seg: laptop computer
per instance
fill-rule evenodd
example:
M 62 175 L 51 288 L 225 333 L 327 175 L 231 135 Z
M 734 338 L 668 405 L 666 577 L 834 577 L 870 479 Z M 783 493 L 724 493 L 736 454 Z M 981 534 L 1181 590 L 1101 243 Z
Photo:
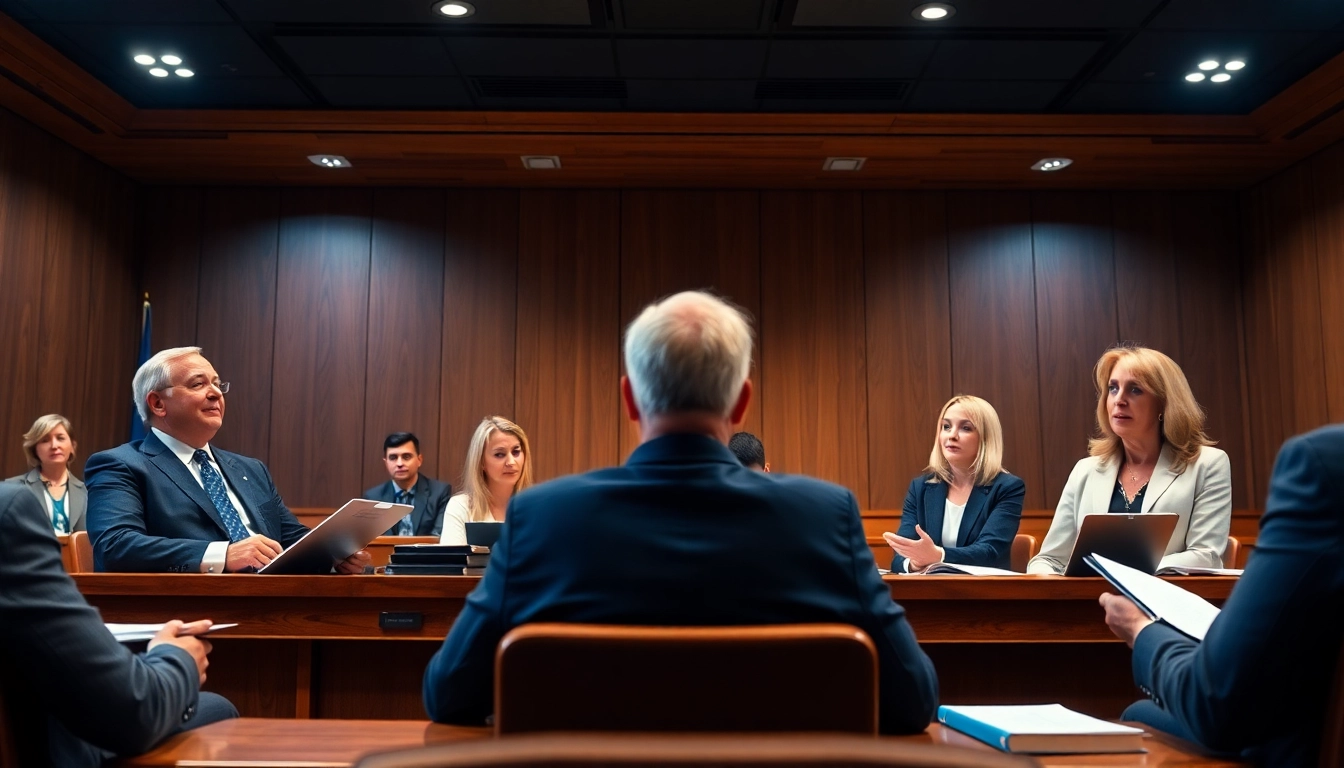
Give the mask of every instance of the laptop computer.
M 330 572 L 334 563 L 343 560 L 366 546 L 412 510 L 414 506 L 359 499 L 352 499 L 259 570 L 259 574 L 322 574 Z
M 484 546 L 493 548 L 500 535 L 503 523 L 493 522 L 465 522 L 465 529 L 466 539 L 468 545 Z
M 1065 571 L 1065 576 L 1095 576 L 1095 572 L 1084 560 L 1085 556 L 1095 553 L 1150 575 L 1154 574 L 1176 527 L 1179 516 L 1174 513 L 1120 514 L 1089 514 L 1083 517 L 1079 532 Z

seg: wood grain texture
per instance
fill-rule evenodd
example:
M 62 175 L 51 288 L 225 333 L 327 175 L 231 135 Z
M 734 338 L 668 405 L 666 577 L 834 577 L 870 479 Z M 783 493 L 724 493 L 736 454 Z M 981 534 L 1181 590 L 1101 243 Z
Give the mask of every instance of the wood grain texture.
M 714 191 L 626 191 L 621 195 L 620 318 L 622 331 L 650 302 L 680 291 L 708 289 L 740 306 L 752 317 L 755 335 L 752 377 L 759 381 L 761 352 L 760 305 L 761 262 L 758 193 Z M 639 424 L 621 417 L 620 454 L 622 462 L 639 443 Z M 762 437 L 762 401 L 758 390 L 740 429 Z M 767 461 L 773 462 L 767 442 Z
M 1173 355 L 1185 373 L 1195 397 L 1207 413 L 1206 430 L 1231 461 L 1233 483 L 1232 506 L 1235 510 L 1249 506 L 1252 490 L 1244 479 L 1252 472 L 1244 438 L 1241 346 L 1236 332 L 1241 305 L 1239 291 L 1241 279 L 1236 228 L 1236 202 L 1231 196 L 1178 194 L 1172 197 L 1173 210 L 1181 225 L 1174 233 L 1178 284 L 1182 298 L 1179 353 Z
M 1274 284 L 1277 268 L 1272 256 L 1273 224 L 1267 199 L 1268 193 L 1262 186 L 1243 193 L 1240 198 L 1242 228 L 1245 377 L 1247 384 L 1247 404 L 1243 411 L 1248 415 L 1252 447 L 1251 466 L 1253 480 L 1250 503 L 1261 509 L 1266 499 L 1269 478 L 1278 448 L 1289 434 L 1285 427 L 1281 401 L 1286 391 L 1282 378 L 1287 356 L 1281 359 L 1276 337 L 1276 320 L 1274 308 Z
M 424 703 L 414 696 L 405 693 L 422 691 L 425 671 L 433 654 L 441 647 L 441 643 L 433 641 L 397 643 L 394 651 L 386 641 L 332 641 L 319 644 L 315 650 L 313 676 L 318 683 L 313 694 L 314 707 L 313 716 L 323 718 L 375 717 L 390 719 L 412 719 L 425 717 Z
M 1034 264 L 1037 344 L 1040 370 L 1040 428 L 1044 475 L 1044 507 L 1055 507 L 1074 464 L 1088 455 L 1085 437 L 1096 434 L 1096 405 L 1098 395 L 1090 373 L 1098 357 L 1118 339 L 1118 323 L 1110 196 L 1103 194 L 1037 193 L 1031 199 Z
M 1114 239 L 1116 306 L 1118 321 L 1118 338 L 1175 355 L 1180 348 L 1181 297 L 1178 293 L 1172 239 L 1174 226 L 1170 195 L 1162 193 L 1117 193 L 1112 194 L 1112 215 Z
M 948 260 L 945 194 L 937 193 L 868 192 L 864 194 L 864 272 L 868 416 L 869 506 L 880 508 L 900 509 L 910 480 L 928 464 L 930 449 L 936 437 L 938 412 L 952 394 Z
M 153 308 L 152 351 L 157 352 L 168 348 L 197 345 L 197 308 L 199 300 L 199 281 L 201 237 L 201 190 L 190 187 L 173 188 L 148 188 L 144 192 L 139 210 L 137 232 L 142 265 L 142 290 L 148 293 Z
M 1040 411 L 1040 369 L 1038 365 L 1032 244 L 1028 199 L 1019 195 L 984 193 L 948 193 L 949 259 L 953 387 L 955 392 L 980 396 L 995 406 L 1004 428 L 1004 467 L 1025 481 L 1024 507 L 1044 507 L 1045 492 Z M 1085 436 L 1051 435 L 1048 439 L 1081 442 Z M 1081 388 L 1088 389 L 1085 376 L 1079 374 Z
M 518 286 L 519 196 L 514 190 L 483 190 L 466 192 L 451 190 L 446 193 L 446 214 L 442 311 L 443 315 L 439 438 L 437 456 L 438 478 L 459 488 L 469 440 L 481 419 L 492 414 L 517 419 L 515 395 L 516 329 L 518 313 Z M 523 424 L 524 431 L 531 435 L 532 426 Z
M 221 377 L 232 384 L 227 399 L 227 417 L 214 442 L 227 449 L 264 461 L 269 461 L 274 378 L 287 375 L 285 368 L 275 366 L 276 309 L 281 300 L 277 293 L 280 198 L 277 190 L 218 188 L 203 191 L 200 281 L 200 300 L 198 306 L 198 343 Z
M 283 301 L 277 305 L 270 449 L 272 457 L 286 457 L 271 468 L 278 490 L 295 506 L 338 505 L 349 498 L 348 489 L 364 465 L 363 439 L 371 219 L 371 195 L 367 190 L 286 190 L 281 197 L 277 286 Z
M 619 347 L 620 329 L 619 278 L 620 218 L 618 193 L 606 191 L 526 191 L 521 194 L 519 238 L 519 275 L 515 420 L 528 433 L 535 457 L 534 478 L 539 482 L 562 475 L 616 464 L 619 460 Z
M 438 445 L 444 287 L 444 196 L 440 190 L 379 189 L 374 192 L 372 246 L 368 319 L 367 388 L 364 403 L 363 482 L 348 484 L 351 496 L 389 479 L 382 457 L 384 437 L 393 432 L 410 431 L 420 439 L 422 453 Z M 425 474 L 433 475 L 433 462 L 423 468 Z
M 868 507 L 868 422 L 864 303 L 863 205 L 861 195 L 851 192 L 765 192 L 761 198 L 761 253 L 770 254 L 761 279 L 761 334 L 767 341 L 762 350 L 761 367 L 764 437 L 772 457 L 772 469 L 810 475 L 843 485 L 855 493 L 860 508 Z
M 1344 422 L 1344 144 L 1337 144 L 1313 158 L 1312 165 L 1315 206 L 1320 300 L 1328 417 L 1331 422 Z

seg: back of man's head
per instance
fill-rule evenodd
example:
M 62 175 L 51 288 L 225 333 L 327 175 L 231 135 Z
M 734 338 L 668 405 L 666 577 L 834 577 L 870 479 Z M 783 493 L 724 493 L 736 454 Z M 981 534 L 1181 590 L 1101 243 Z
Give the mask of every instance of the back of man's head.
M 753 434 L 748 432 L 738 432 L 732 435 L 728 445 L 729 449 L 736 457 L 743 466 L 754 469 L 764 470 L 766 466 L 765 453 L 762 441 Z
M 725 301 L 705 292 L 689 291 L 676 294 L 649 305 L 626 329 L 624 347 L 627 373 L 636 403 L 642 413 L 651 415 L 696 412 L 728 417 L 736 403 L 750 370 L 752 339 L 750 326 L 743 312 Z

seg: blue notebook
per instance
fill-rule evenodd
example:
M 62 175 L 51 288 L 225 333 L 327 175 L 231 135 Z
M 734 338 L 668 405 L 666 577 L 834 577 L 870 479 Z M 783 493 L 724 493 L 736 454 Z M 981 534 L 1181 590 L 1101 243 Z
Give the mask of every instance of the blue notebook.
M 1142 741 L 1144 732 L 1140 729 L 1108 722 L 1079 713 L 1057 704 L 1007 706 L 975 706 L 943 705 L 938 708 L 937 719 L 942 724 L 1006 752 L 1044 754 L 1144 752 Z

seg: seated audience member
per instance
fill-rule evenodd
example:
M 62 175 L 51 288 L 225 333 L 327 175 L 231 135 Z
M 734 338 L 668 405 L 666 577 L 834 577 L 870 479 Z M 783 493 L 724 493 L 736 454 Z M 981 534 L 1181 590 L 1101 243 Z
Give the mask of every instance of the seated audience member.
M 963 564 L 1009 569 L 1012 543 L 1019 527 L 1025 487 L 1024 481 L 1002 469 L 1003 442 L 1002 431 L 996 411 L 988 402 L 975 396 L 959 395 L 944 404 L 936 429 L 934 444 L 925 473 L 912 480 L 904 501 L 901 524 L 897 534 L 884 533 L 884 538 L 896 552 L 890 568 L 894 571 L 917 572 L 937 563 Z
M 494 416 L 483 419 L 472 436 L 464 466 L 461 492 L 449 498 L 440 543 L 447 545 L 462 545 L 467 544 L 465 526 L 466 522 L 504 522 L 511 497 L 532 485 L 532 467 L 530 447 L 526 434 L 518 425 L 502 417 Z
M 639 423 L 642 442 L 624 465 L 551 481 L 515 496 L 486 572 L 425 672 L 424 697 L 429 716 L 440 723 L 479 723 L 492 712 L 494 659 L 498 642 L 510 629 L 532 620 L 674 626 L 836 622 L 858 626 L 874 639 L 880 662 L 880 729 L 887 733 L 916 733 L 928 726 L 938 699 L 936 672 L 877 570 L 866 541 L 855 496 L 845 488 L 802 476 L 767 476 L 744 467 L 725 446 L 735 426 L 743 421 L 752 390 L 748 376 L 753 341 L 747 320 L 737 309 L 706 293 L 685 291 L 648 306 L 627 329 L 623 348 L 628 374 L 619 385 L 627 415 Z
M 1164 624 L 1151 621 L 1129 599 L 1109 594 L 1100 597 L 1110 629 L 1134 649 L 1132 665 L 1135 682 L 1150 698 L 1127 708 L 1121 719 L 1139 721 L 1220 752 L 1237 752 L 1259 764 L 1273 766 L 1318 766 L 1323 730 L 1338 725 L 1327 721 L 1341 646 L 1344 636 L 1344 468 L 1344 425 L 1331 425 L 1286 441 L 1275 465 L 1253 557 L 1201 643 L 1195 641 Z
M 1098 395 L 1096 417 L 1100 436 L 1090 441 L 1090 457 L 1077 462 L 1068 479 L 1039 554 L 1028 563 L 1027 573 L 1064 573 L 1084 515 L 1114 513 L 1176 513 L 1180 519 L 1158 566 L 1221 567 L 1231 520 L 1230 459 L 1204 434 L 1204 416 L 1179 365 L 1163 353 L 1136 345 L 1108 349 L 1093 369 Z
M 762 442 L 754 434 L 747 432 L 738 432 L 733 434 L 728 444 L 729 449 L 737 458 L 742 465 L 750 469 L 770 473 L 769 463 L 765 460 L 765 452 Z
M 5 549 L 0 564 L 0 680 L 6 694 L 4 730 L 17 738 L 19 754 L 13 756 L 17 766 L 99 766 L 106 759 L 143 753 L 172 733 L 238 715 L 231 703 L 216 694 L 198 692 L 205 678 L 210 643 L 195 636 L 209 628 L 210 622 L 169 622 L 149 643 L 147 653 L 135 655 L 113 638 L 96 610 L 88 605 L 62 566 L 61 553 L 45 513 L 28 492 L 16 484 L 0 485 L 0 537 Z
M 90 456 L 85 469 L 89 494 L 88 525 L 98 571 L 216 573 L 245 571 L 262 568 L 307 531 L 284 504 L 263 462 L 212 447 L 209 443 L 222 425 L 228 382 L 223 382 L 197 346 L 162 350 L 140 367 L 133 379 L 134 402 L 149 431 L 145 438 Z M 360 573 L 371 558 L 362 550 L 336 566 L 341 573 Z
M 389 481 L 365 491 L 364 499 L 413 505 L 414 509 L 384 535 L 403 536 L 441 536 L 444 510 L 451 493 L 451 486 L 423 475 L 420 471 L 423 461 L 418 438 L 410 432 L 398 432 L 387 436 L 383 446 L 383 461 L 390 477 Z
M 7 480 L 14 482 L 23 483 L 42 505 L 46 512 L 55 533 L 65 534 L 86 529 L 85 514 L 87 503 L 87 491 L 83 482 L 68 471 L 69 461 L 75 456 L 77 445 L 73 439 L 71 421 L 58 414 L 49 414 L 38 418 L 24 437 L 23 446 L 31 469 L 26 473 Z

